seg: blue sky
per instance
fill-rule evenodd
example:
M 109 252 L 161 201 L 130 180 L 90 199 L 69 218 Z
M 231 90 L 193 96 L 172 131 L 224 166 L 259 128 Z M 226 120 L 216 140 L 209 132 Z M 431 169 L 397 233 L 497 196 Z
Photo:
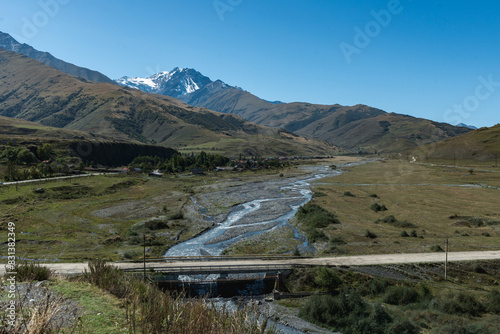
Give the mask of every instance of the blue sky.
M 264 99 L 346 105 L 365 104 L 391 112 L 406 114 L 454 124 L 461 122 L 478 126 L 490 126 L 499 123 L 500 99 L 500 2 L 491 0 L 474 2 L 459 0 L 440 1 L 414 0 L 357 1 L 321 0 L 145 0 L 141 1 L 121 0 L 5 0 L 0 3 L 0 30 L 9 33 L 18 40 L 69 62 L 100 71 L 114 79 L 124 76 L 148 76 L 158 71 L 182 67 L 194 68 L 213 80 L 220 79 L 229 84 L 239 86 Z

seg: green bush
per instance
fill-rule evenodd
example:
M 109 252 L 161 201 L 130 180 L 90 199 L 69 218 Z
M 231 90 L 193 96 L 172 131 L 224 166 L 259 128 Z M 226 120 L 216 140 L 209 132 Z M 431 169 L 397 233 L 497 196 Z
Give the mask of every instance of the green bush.
M 319 286 L 329 291 L 330 292 L 334 291 L 340 287 L 342 283 L 342 281 L 335 271 L 333 269 L 326 267 L 318 267 L 316 271 L 315 283 Z
M 144 224 L 145 228 L 152 230 L 156 230 L 169 228 L 168 222 L 163 220 L 150 220 L 152 221 L 148 221 Z
M 443 334 L 488 334 L 492 333 L 486 326 L 482 326 L 473 324 L 468 325 L 457 323 L 456 322 L 451 324 L 443 326 L 439 328 L 438 329 L 438 333 Z
M 376 220 L 375 222 L 376 224 L 381 223 L 383 223 L 391 225 L 397 227 L 408 228 L 412 228 L 416 227 L 415 225 L 407 221 L 400 221 L 393 216 L 392 214 L 381 219 Z
M 179 212 L 169 215 L 167 219 L 172 220 L 179 220 L 184 218 L 184 216 L 182 212 L 180 210 Z
M 409 237 L 410 236 L 406 231 L 402 231 L 400 234 L 400 237 Z
M 445 251 L 441 248 L 442 247 L 438 245 L 434 245 L 430 247 L 430 250 L 434 252 L 443 252 Z
M 336 216 L 332 213 L 326 210 L 320 206 L 312 203 L 308 203 L 303 206 L 299 207 L 296 216 L 297 220 L 302 223 L 307 227 L 322 228 L 329 226 L 331 224 L 340 224 L 340 222 Z
M 484 269 L 485 268 L 478 263 L 475 263 L 473 267 L 473 271 L 477 273 L 484 274 L 485 274 L 488 272 Z
M 500 292 L 497 290 L 492 290 L 487 296 L 485 304 L 486 310 L 491 313 L 500 314 Z
M 337 245 L 342 245 L 347 244 L 346 240 L 345 242 L 341 237 L 334 237 L 329 240 L 330 244 Z
M 314 243 L 320 241 L 328 241 L 328 238 L 323 231 L 317 229 L 313 227 L 312 228 L 308 228 L 306 231 L 306 236 L 308 240 L 310 243 Z
M 389 280 L 387 279 L 377 279 L 375 278 L 371 280 L 369 286 L 368 284 L 367 294 L 373 297 L 383 294 L 384 294 L 391 285 Z
M 26 261 L 22 261 L 24 262 L 17 263 L 12 271 L 17 273 L 16 278 L 17 281 L 41 281 L 50 279 L 53 275 L 53 271 L 48 268 L 37 263 L 30 262 Z
M 344 334 L 365 333 L 381 334 L 385 333 L 387 328 L 392 320 L 388 313 L 379 305 L 372 307 L 367 303 L 363 299 L 355 290 L 343 289 L 337 296 L 325 295 L 317 295 L 310 298 L 299 311 L 299 316 L 308 321 L 319 325 L 326 326 L 334 330 Z
M 390 326 L 388 333 L 407 334 L 416 334 L 420 333 L 420 330 L 418 326 L 412 322 L 408 320 L 404 320 L 399 322 L 398 322 Z
M 385 211 L 387 211 L 388 210 L 384 204 L 380 205 L 377 203 L 373 203 L 370 207 L 370 209 L 376 212 Z
M 345 191 L 347 192 L 344 192 L 342 196 L 345 197 L 357 197 L 349 191 Z
M 393 305 L 406 305 L 410 304 L 415 303 L 419 300 L 419 294 L 416 289 L 412 287 L 400 286 L 392 286 L 388 288 L 383 300 L 384 302 Z
M 433 300 L 432 303 L 435 309 L 448 314 L 460 314 L 472 316 L 479 316 L 485 312 L 485 308 L 473 295 L 461 293 L 449 293 L 441 296 Z
M 366 230 L 366 232 L 364 236 L 368 238 L 373 239 L 377 238 L 377 235 L 369 230 Z

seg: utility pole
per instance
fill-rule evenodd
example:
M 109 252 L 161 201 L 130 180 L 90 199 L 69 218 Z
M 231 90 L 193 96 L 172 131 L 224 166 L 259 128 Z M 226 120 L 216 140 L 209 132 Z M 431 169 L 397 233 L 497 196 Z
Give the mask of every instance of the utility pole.
M 144 233 L 143 236 L 143 250 L 144 248 L 143 257 L 143 277 L 144 283 L 146 280 L 146 237 Z
M 447 281 L 447 273 L 448 257 L 448 247 L 449 245 L 448 238 L 446 238 L 445 255 L 445 281 Z

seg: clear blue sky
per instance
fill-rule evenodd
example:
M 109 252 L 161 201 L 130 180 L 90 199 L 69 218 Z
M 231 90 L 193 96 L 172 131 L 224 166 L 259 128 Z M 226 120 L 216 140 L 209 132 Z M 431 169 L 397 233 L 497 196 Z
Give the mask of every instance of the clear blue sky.
M 272 100 L 351 105 L 362 103 L 388 111 L 454 123 L 462 122 L 478 126 L 491 126 L 500 122 L 500 2 L 492 0 L 475 1 L 451 0 L 350 1 L 330 0 L 144 0 L 140 1 L 122 0 L 5 0 L 0 3 L 0 30 L 9 33 L 18 40 L 69 62 L 100 71 L 114 79 L 124 76 L 148 76 L 158 71 L 181 67 L 194 68 L 213 80 L 220 79 L 229 84 L 239 86 L 264 99 Z

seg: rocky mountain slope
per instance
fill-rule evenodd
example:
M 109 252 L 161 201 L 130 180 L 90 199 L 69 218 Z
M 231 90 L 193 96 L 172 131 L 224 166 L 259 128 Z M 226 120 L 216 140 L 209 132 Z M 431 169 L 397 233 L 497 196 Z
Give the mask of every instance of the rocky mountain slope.
M 171 72 L 163 72 L 148 78 L 121 79 L 116 81 L 123 85 L 175 97 L 191 105 L 206 108 L 224 113 L 233 113 L 251 122 L 271 127 L 282 128 L 308 138 L 320 139 L 353 152 L 382 153 L 393 153 L 452 137 L 470 131 L 470 128 L 445 124 L 401 114 L 389 113 L 382 110 L 364 105 L 347 106 L 337 105 L 322 105 L 298 102 L 292 103 L 274 103 L 263 100 L 252 94 L 239 88 L 228 85 L 219 80 L 213 81 L 192 69 L 176 69 Z M 162 77 L 164 81 L 158 82 L 157 77 Z M 174 91 L 167 87 L 175 87 Z M 171 79 L 173 83 L 167 84 Z
M 72 75 L 91 81 L 113 83 L 115 82 L 103 74 L 89 69 L 77 66 L 59 59 L 46 52 L 39 51 L 26 44 L 22 44 L 18 42 L 8 34 L 0 32 L 0 48 L 22 54 L 61 71 L 68 74 Z
M 314 140 L 308 140 L 289 132 L 257 125 L 231 114 L 218 113 L 202 108 L 193 107 L 171 97 L 146 93 L 112 84 L 91 82 L 69 75 L 22 55 L 0 49 L 0 115 L 9 117 L 20 118 L 50 126 L 84 131 L 122 141 L 131 141 L 172 147 L 187 153 L 199 151 L 203 149 L 216 151 L 227 154 L 304 155 L 331 154 L 336 151 L 336 147 Z

